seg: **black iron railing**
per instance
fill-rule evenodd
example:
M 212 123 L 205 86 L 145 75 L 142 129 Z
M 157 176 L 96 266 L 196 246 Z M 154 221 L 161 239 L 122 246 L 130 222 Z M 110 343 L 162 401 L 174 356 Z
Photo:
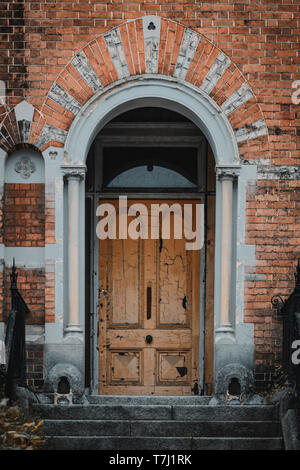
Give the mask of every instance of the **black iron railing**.
M 282 365 L 290 384 L 295 386 L 296 395 L 298 400 L 300 400 L 300 260 L 299 258 L 295 276 L 295 288 L 291 295 L 284 301 L 280 295 L 273 296 L 271 300 L 272 306 L 277 309 L 278 317 L 282 319 L 283 323 L 282 356 Z M 299 350 L 299 354 L 297 354 L 297 349 Z
M 15 260 L 13 260 L 12 274 L 10 274 L 11 284 L 11 310 L 7 324 L 5 341 L 6 351 L 6 358 L 7 366 L 6 373 L 5 396 L 13 402 L 16 398 L 16 386 L 26 386 L 26 361 L 25 338 L 25 316 L 30 312 L 26 304 L 18 290 L 17 283 L 18 274 L 17 274 L 15 266 Z

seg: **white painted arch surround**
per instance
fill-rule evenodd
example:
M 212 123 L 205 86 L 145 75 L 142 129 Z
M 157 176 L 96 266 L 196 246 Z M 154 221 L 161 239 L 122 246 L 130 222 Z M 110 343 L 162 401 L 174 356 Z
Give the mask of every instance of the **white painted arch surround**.
M 80 163 L 85 162 L 90 147 L 96 135 L 108 122 L 121 113 L 139 107 L 152 106 L 165 107 L 182 114 L 200 128 L 207 138 L 215 156 L 216 164 L 221 165 L 239 164 L 239 154 L 236 139 L 231 126 L 226 116 L 218 105 L 205 93 L 200 89 L 185 82 L 181 83 L 170 77 L 145 75 L 139 78 L 131 77 L 125 81 L 121 80 L 95 94 L 83 107 L 74 120 L 69 130 L 65 145 L 68 160 L 73 163 Z
M 200 128 L 207 138 L 214 154 L 216 165 L 220 171 L 222 179 L 217 179 L 216 186 L 217 195 L 216 200 L 215 290 L 215 345 L 219 342 L 218 354 L 215 347 L 215 371 L 226 362 L 225 356 L 216 360 L 216 355 L 222 354 L 223 346 L 235 343 L 235 308 L 230 305 L 231 301 L 227 298 L 228 308 L 228 321 L 222 321 L 222 304 L 220 300 L 224 294 L 221 289 L 233 289 L 230 281 L 221 282 L 222 274 L 229 272 L 229 280 L 236 265 L 231 247 L 228 252 L 228 236 L 232 240 L 233 220 L 237 220 L 237 204 L 232 204 L 233 178 L 239 175 L 239 154 L 235 135 L 227 118 L 218 105 L 206 94 L 196 87 L 169 77 L 144 75 L 140 77 L 133 77 L 117 82 L 96 94 L 90 99 L 75 118 L 69 130 L 65 144 L 62 171 L 64 175 L 72 180 L 69 191 L 69 211 L 72 205 L 70 199 L 78 200 L 70 218 L 83 228 L 84 216 L 84 178 L 82 178 L 89 149 L 99 131 L 112 119 L 122 113 L 135 108 L 150 106 L 164 107 L 184 115 Z M 77 237 L 68 235 L 65 250 L 68 254 L 69 274 L 73 273 L 71 282 L 65 274 L 64 292 L 69 291 L 69 298 L 73 305 L 77 303 L 77 313 L 69 309 L 66 329 L 68 342 L 72 342 L 72 334 L 78 340 L 84 330 L 84 283 L 83 270 L 79 268 L 84 259 L 84 236 L 79 228 Z M 227 247 L 224 245 L 222 231 L 227 220 L 231 229 L 227 235 Z M 229 190 L 229 203 L 224 204 L 224 195 L 230 179 L 232 188 Z M 74 175 L 78 170 L 78 189 L 74 189 Z M 226 206 L 226 213 L 221 209 Z M 235 306 L 235 298 L 232 305 Z M 78 320 L 76 325 L 76 315 Z

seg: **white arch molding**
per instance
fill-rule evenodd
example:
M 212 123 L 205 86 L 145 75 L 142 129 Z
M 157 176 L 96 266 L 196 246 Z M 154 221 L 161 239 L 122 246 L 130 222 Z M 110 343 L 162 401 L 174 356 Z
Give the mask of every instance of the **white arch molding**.
M 82 108 L 71 124 L 65 144 L 65 149 L 67 160 L 73 163 L 85 163 L 88 151 L 96 135 L 108 122 L 121 113 L 139 107 L 153 106 L 164 107 L 182 114 L 196 124 L 207 138 L 214 154 L 217 165 L 226 165 L 239 164 L 239 155 L 237 143 L 232 127 L 222 109 L 205 93 L 200 89 L 185 82 L 179 82 L 171 77 L 145 75 L 141 78 L 131 77 L 126 80 L 121 80 L 94 95 Z
M 84 321 L 84 281 L 80 267 L 85 253 L 84 237 L 80 233 L 85 221 L 84 206 L 84 184 L 85 164 L 89 149 L 98 133 L 107 123 L 120 114 L 135 108 L 151 106 L 163 107 L 182 114 L 199 127 L 208 140 L 214 155 L 217 169 L 216 196 L 215 285 L 215 346 L 215 364 L 224 363 L 224 357 L 221 361 L 216 356 L 224 353 L 221 345 L 235 344 L 235 332 L 234 295 L 232 283 L 232 275 L 235 265 L 233 245 L 237 205 L 233 203 L 235 190 L 240 168 L 237 141 L 229 121 L 221 109 L 208 95 L 197 88 L 184 82 L 180 82 L 170 77 L 149 75 L 138 78 L 134 77 L 119 81 L 96 94 L 88 101 L 75 118 L 69 130 L 64 147 L 64 159 L 61 167 L 62 173 L 68 184 L 67 198 L 68 216 L 67 256 L 68 274 L 64 282 L 66 284 L 68 312 L 64 334 L 68 343 L 83 337 Z

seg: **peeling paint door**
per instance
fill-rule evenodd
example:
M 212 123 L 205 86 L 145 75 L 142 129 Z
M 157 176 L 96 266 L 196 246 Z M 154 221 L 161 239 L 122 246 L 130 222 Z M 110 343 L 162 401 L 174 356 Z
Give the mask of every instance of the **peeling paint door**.
M 117 239 L 100 240 L 99 331 L 99 394 L 156 395 L 192 395 L 197 388 L 199 369 L 199 286 L 200 250 L 186 250 L 186 239 L 176 239 L 174 235 L 174 212 L 170 218 L 170 239 L 162 239 L 162 221 L 161 216 L 152 219 L 152 229 L 156 224 L 159 235 L 159 239 L 119 239 L 118 201 L 111 200 L 101 201 L 115 206 L 117 216 L 116 231 Z M 179 204 L 182 209 L 184 203 L 192 204 L 194 217 L 196 201 L 152 200 L 128 200 L 128 208 L 134 204 L 143 204 L 146 209 L 140 206 L 140 215 L 145 231 L 151 232 L 151 204 Z M 128 227 L 132 229 L 136 226 L 136 216 L 128 217 Z

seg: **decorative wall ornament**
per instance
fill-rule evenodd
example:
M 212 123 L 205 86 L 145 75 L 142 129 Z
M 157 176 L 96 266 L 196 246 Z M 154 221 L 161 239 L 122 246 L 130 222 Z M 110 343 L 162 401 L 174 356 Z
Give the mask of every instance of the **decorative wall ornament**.
M 50 150 L 49 155 L 51 159 L 52 160 L 56 160 L 57 155 L 58 157 L 58 152 L 56 151 L 51 151 Z
M 151 21 L 148 26 L 148 30 L 155 30 L 156 28 L 156 27 L 152 21 Z
M 77 177 L 81 179 L 85 179 L 86 169 L 86 165 L 82 164 L 64 164 L 60 166 L 62 171 L 63 176 L 67 178 L 72 177 Z
M 146 73 L 158 73 L 158 63 L 159 47 L 160 37 L 161 21 L 159 17 L 149 16 L 151 17 L 144 17 L 143 22 L 143 29 L 144 45 L 145 57 Z
M 24 156 L 19 159 L 15 165 L 15 172 L 20 174 L 22 178 L 26 179 L 30 178 L 31 174 L 35 172 L 36 171 L 36 167 L 33 161 L 27 156 Z
M 240 165 L 226 165 L 222 166 L 217 166 L 216 169 L 217 178 L 221 179 L 222 178 L 236 178 L 239 176 L 240 172 Z

